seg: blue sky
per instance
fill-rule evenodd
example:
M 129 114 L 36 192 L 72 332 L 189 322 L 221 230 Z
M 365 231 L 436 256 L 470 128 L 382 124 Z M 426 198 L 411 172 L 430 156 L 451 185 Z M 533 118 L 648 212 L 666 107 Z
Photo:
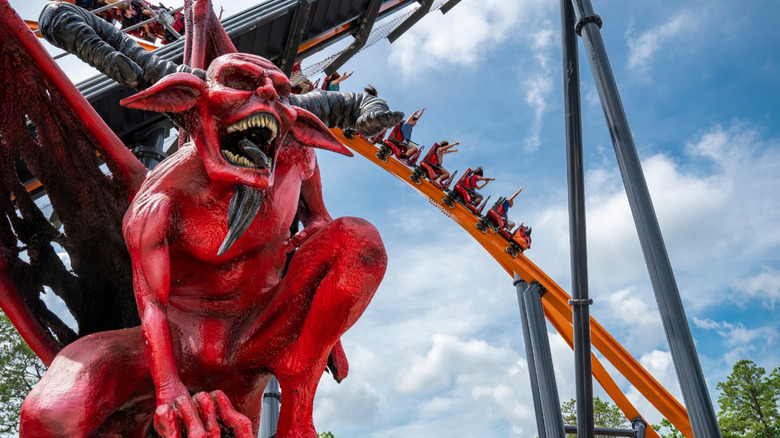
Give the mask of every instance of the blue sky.
M 780 171 L 780 30 L 774 23 L 780 4 L 773 1 L 685 1 L 628 2 L 600 0 L 593 6 L 604 22 L 602 32 L 643 165 L 713 401 L 717 399 L 716 383 L 726 378 L 737 359 L 748 358 L 769 369 L 780 365 L 777 309 L 780 299 Z M 364 316 L 342 339 L 352 368 L 348 379 L 338 386 L 327 375 L 322 381 L 315 405 L 315 425 L 343 437 L 536 436 L 533 410 L 515 293 L 508 276 L 469 236 L 407 186 L 363 159 L 320 154 L 325 200 L 333 216 L 363 216 L 379 228 L 390 257 L 386 278 Z M 355 92 L 370 82 L 394 109 L 408 112 L 427 107 L 413 138 L 425 146 L 444 139 L 463 143 L 444 163 L 450 171 L 480 165 L 497 180 L 482 190 L 495 198 L 525 186 L 509 216 L 534 227 L 533 248 L 525 254 L 568 291 L 570 281 L 558 2 L 537 0 L 464 0 L 447 15 L 434 11 L 392 46 L 384 40 L 355 57 L 341 70 L 356 70 L 341 89 Z M 581 49 L 589 263 L 592 315 L 680 400 L 680 393 L 605 123 L 585 55 Z M 566 401 L 575 394 L 572 352 L 549 326 L 560 397 Z M 617 373 L 612 375 L 648 419 L 657 423 L 661 417 Z M 25 19 L 35 19 L 44 1 L 11 1 Z M 83 77 L 87 69 L 70 60 L 62 64 L 73 77 Z M 227 15 L 250 6 L 251 2 L 224 3 Z

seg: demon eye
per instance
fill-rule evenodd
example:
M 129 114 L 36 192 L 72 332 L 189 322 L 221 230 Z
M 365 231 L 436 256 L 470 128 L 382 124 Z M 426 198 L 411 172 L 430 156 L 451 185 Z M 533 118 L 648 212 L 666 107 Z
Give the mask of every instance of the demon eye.
M 260 78 L 250 72 L 231 70 L 219 75 L 217 79 L 218 82 L 227 87 L 232 89 L 244 91 L 251 91 L 257 89 L 259 86 L 259 82 Z

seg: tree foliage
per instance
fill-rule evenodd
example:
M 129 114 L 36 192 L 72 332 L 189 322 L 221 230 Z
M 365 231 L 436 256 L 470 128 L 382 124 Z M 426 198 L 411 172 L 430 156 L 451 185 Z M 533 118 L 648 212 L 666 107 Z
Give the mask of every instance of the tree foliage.
M 19 416 L 24 399 L 35 384 L 39 381 L 46 369 L 44 365 L 23 340 L 5 314 L 0 313 L 0 434 L 18 433 Z
M 617 406 L 608 401 L 603 401 L 598 397 L 594 397 L 593 403 L 594 413 L 594 424 L 596 427 L 615 428 L 632 428 L 629 422 Z M 572 399 L 563 403 L 561 407 L 564 424 L 577 425 L 576 399 Z M 567 437 L 576 437 L 576 434 L 567 434 Z
M 328 431 L 327 432 L 323 432 L 319 434 L 319 438 L 336 438 L 332 432 Z
M 663 418 L 660 425 L 652 425 L 652 428 L 657 431 L 659 431 L 659 435 L 663 438 L 685 438 L 682 434 L 670 421 L 665 418 Z M 661 429 L 665 429 L 662 432 Z
M 780 367 L 776 367 L 771 374 L 767 375 L 765 369 L 748 360 L 742 360 L 736 363 L 731 373 L 725 382 L 718 383 L 717 387 L 721 392 L 718 401 L 720 408 L 718 418 L 724 438 L 774 438 L 780 436 L 780 415 L 777 404 L 780 397 Z

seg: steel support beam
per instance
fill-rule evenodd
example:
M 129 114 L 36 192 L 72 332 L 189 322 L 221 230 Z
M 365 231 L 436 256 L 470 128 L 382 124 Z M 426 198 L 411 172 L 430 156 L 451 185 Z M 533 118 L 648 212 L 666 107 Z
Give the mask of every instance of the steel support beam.
M 323 70 L 328 77 L 345 64 L 348 60 L 360 51 L 365 45 L 376 21 L 382 4 L 382 0 L 371 0 L 365 15 L 359 19 L 360 24 L 358 28 L 353 43 L 347 48 Z
M 575 16 L 570 0 L 560 0 L 564 93 L 569 215 L 570 255 L 572 286 L 572 304 L 573 345 L 575 364 L 577 431 L 577 438 L 594 438 L 593 388 L 591 354 L 591 341 L 589 307 L 590 303 L 588 287 L 585 201 L 584 194 L 584 175 L 581 111 L 579 79 L 578 41 L 575 31 Z
M 534 351 L 532 345 L 528 318 L 523 298 L 523 294 L 528 288 L 528 283 L 521 279 L 517 273 L 514 274 L 515 279 L 513 283 L 516 289 L 520 312 L 524 343 L 528 367 L 537 428 L 539 438 L 548 438 L 544 426 L 544 418 L 542 410 L 541 399 L 538 380 L 536 373 L 536 366 L 534 358 Z
M 525 306 L 534 359 L 535 371 L 537 376 L 545 433 L 548 438 L 557 438 L 565 435 L 553 365 L 543 308 L 541 300 L 541 295 L 546 292 L 539 283 L 534 281 L 523 294 L 523 302 Z
M 421 19 L 429 12 L 433 4 L 433 0 L 420 0 L 420 6 L 403 22 L 396 27 L 388 36 L 388 40 L 392 43 Z
M 260 438 L 271 438 L 275 437 L 277 428 L 281 399 L 281 392 L 278 381 L 275 377 L 272 377 L 265 390 L 263 397 L 263 405 L 261 411 L 260 434 Z
M 637 417 L 632 420 L 632 426 L 635 433 L 635 438 L 645 438 L 646 436 L 647 424 L 644 419 L 640 417 Z
M 291 27 L 288 34 L 287 44 L 281 58 L 280 69 L 289 77 L 292 73 L 298 51 L 302 41 L 305 28 L 308 18 L 311 5 L 310 0 L 298 0 L 298 4 L 295 9 Z
M 450 0 L 446 3 L 441 6 L 440 11 L 444 14 L 448 13 L 452 8 L 458 4 L 461 0 Z
M 606 428 L 598 427 L 594 428 L 595 432 L 599 437 L 604 436 L 627 437 L 635 438 L 636 436 L 634 430 L 628 429 Z M 579 434 L 579 430 L 578 426 L 574 425 L 565 425 L 564 428 L 567 434 Z
M 572 0 L 577 20 L 575 30 L 582 36 L 606 119 L 644 256 L 688 413 L 694 436 L 698 438 L 720 438 L 721 434 L 688 323 L 643 172 L 600 31 L 601 19 L 594 13 L 590 0 Z

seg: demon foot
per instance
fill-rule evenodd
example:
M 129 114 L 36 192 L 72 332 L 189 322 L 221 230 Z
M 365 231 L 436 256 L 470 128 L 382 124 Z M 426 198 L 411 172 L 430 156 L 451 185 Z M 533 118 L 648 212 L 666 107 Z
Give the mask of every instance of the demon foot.
M 222 391 L 217 390 L 210 393 L 201 392 L 190 398 L 183 396 L 177 397 L 173 403 L 158 406 L 155 413 L 155 429 L 162 438 L 181 438 L 185 436 L 189 438 L 254 438 L 251 422 L 247 417 L 235 410 L 228 398 Z

